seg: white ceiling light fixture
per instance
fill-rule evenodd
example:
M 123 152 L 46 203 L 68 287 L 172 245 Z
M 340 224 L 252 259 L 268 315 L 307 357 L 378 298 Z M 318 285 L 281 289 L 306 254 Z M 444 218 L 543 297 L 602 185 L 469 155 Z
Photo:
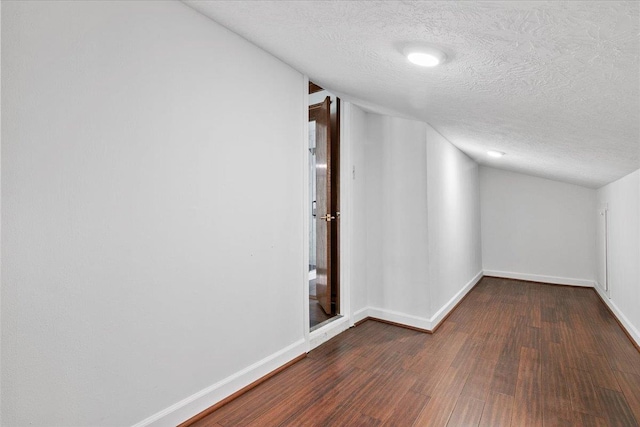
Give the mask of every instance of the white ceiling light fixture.
M 503 152 L 492 150 L 491 150 L 486 153 L 491 157 L 496 158 L 500 158 L 506 154 Z
M 403 52 L 409 61 L 414 64 L 425 67 L 433 67 L 443 63 L 446 59 L 446 53 L 432 47 L 420 46 L 408 46 L 403 51 Z

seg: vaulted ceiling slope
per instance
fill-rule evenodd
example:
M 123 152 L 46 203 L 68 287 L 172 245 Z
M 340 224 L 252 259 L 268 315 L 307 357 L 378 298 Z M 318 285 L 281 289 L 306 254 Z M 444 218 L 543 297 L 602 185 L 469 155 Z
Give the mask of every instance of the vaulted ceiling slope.
M 381 106 L 427 122 L 451 142 L 480 163 L 511 170 L 597 188 L 640 168 L 640 3 L 636 1 L 426 1 L 185 1 L 192 7 L 308 75 L 315 82 L 357 100 Z M 448 61 L 436 68 L 421 68 L 408 63 L 401 51 L 406 44 L 417 42 L 435 46 L 447 52 Z M 499 150 L 508 154 L 499 160 L 489 160 L 486 150 Z

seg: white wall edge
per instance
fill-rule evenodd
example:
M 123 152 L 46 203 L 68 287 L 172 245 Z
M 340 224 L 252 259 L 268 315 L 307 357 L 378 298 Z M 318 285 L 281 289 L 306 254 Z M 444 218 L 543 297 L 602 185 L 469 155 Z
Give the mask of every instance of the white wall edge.
M 636 345 L 640 346 L 640 333 L 631 323 L 628 319 L 611 299 L 607 295 L 601 288 L 596 286 L 594 288 L 604 302 L 614 314 L 627 331 L 629 335 L 631 335 L 636 344 Z
M 320 328 L 310 332 L 308 341 L 309 351 L 315 348 L 350 328 L 348 317 L 345 316 L 332 321 L 326 325 Z
M 430 319 L 431 324 L 435 326 L 446 317 L 477 283 L 482 279 L 483 275 L 483 271 L 481 270 L 452 298 L 433 315 Z
M 302 228 L 302 233 L 301 250 L 303 255 L 303 259 L 301 271 L 302 275 L 300 284 L 303 288 L 302 299 L 301 303 L 303 308 L 302 331 L 305 342 L 305 351 L 308 352 L 310 316 L 309 309 L 309 270 L 309 232 L 311 224 L 309 219 L 310 209 L 308 201 L 310 200 L 309 189 L 308 153 L 309 141 L 308 121 L 309 115 L 308 109 L 309 103 L 309 98 L 308 89 L 309 79 L 307 75 L 303 76 L 303 85 L 301 89 L 303 101 L 303 107 L 300 112 L 300 121 L 304 124 L 301 128 L 300 143 L 302 148 L 301 153 L 300 165 L 303 167 L 302 180 L 302 195 L 303 199 Z
M 441 320 L 445 318 L 476 284 L 480 281 L 483 276 L 483 271 L 479 271 L 464 287 L 429 319 L 400 312 L 373 307 L 365 307 L 353 313 L 353 321 L 356 323 L 369 317 L 392 322 L 408 326 L 431 331 Z
M 301 339 L 275 353 L 224 379 L 143 420 L 133 425 L 133 427 L 144 427 L 148 426 L 161 427 L 174 427 L 219 402 L 257 380 L 272 372 L 299 356 L 305 353 L 305 340 Z
M 353 255 L 351 251 L 351 243 L 353 238 L 352 227 L 351 198 L 352 200 L 353 184 L 349 173 L 351 162 L 351 149 L 352 145 L 351 136 L 351 124 L 350 119 L 351 105 L 340 98 L 341 105 L 339 113 L 340 129 L 340 152 L 339 156 L 340 176 L 339 208 L 341 213 L 339 230 L 340 234 L 339 242 L 340 258 L 339 263 L 340 285 L 340 313 L 348 319 L 349 326 L 353 326 L 351 307 L 351 264 Z
M 0 426 L 3 425 L 2 418 L 3 420 L 1 401 L 2 403 L 2 387 L 0 387 Z M 2 46 L 1 41 L 1 36 L 2 6 L 0 1 L 0 46 Z M 1 300 L 2 291 L 3 284 L 1 278 L 2 275 L 0 273 L 0 307 L 2 307 Z M 0 147 L 2 147 L 1 140 L 2 140 L 1 123 L 1 107 L 0 110 Z M 3 330 L 1 321 L 2 317 L 0 314 L 0 332 Z M 2 371 L 2 358 L 0 358 L 0 374 Z M 2 271 L 1 267 L 2 263 L 2 257 L 0 253 L 0 271 Z M 2 354 L 2 344 L 0 338 L 0 354 Z M 2 71 L 1 62 L 1 54 L 0 57 L 0 76 Z M 2 199 L 0 196 L 0 212 L 2 212 L 1 207 L 2 203 Z M 0 214 L 0 229 L 2 223 Z M 0 99 L 2 99 L 1 94 L 1 88 L 0 91 Z M 1 150 L 0 151 L 0 160 L 1 158 Z M 2 188 L 0 184 L 0 189 Z M 1 172 L 0 175 L 1 178 Z
M 428 330 L 432 330 L 432 324 L 429 319 L 399 312 L 375 307 L 368 307 L 367 309 L 369 317 L 400 324 L 420 329 Z
M 369 307 L 365 307 L 353 313 L 352 318 L 353 325 L 365 319 L 370 316 L 369 311 Z
M 603 294 L 610 300 L 611 298 L 607 292 L 604 288 L 604 286 L 596 280 L 594 283 L 594 287 L 598 290 Z
M 0 387 L 0 426 L 3 425 L 2 418 L 3 420 L 1 401 L 2 403 L 2 387 Z M 1 41 L 2 5 L 0 1 L 0 48 L 2 45 Z M 2 307 L 1 300 L 2 291 L 3 285 L 1 277 L 2 276 L 0 273 L 0 307 Z M 2 123 L 1 116 L 1 107 L 0 110 L 0 147 L 2 147 L 1 140 L 2 140 L 1 123 Z M 0 271 L 2 271 L 2 256 L 0 253 Z M 2 72 L 1 61 L 2 56 L 0 54 L 0 77 Z M 0 314 L 0 336 L 2 329 L 2 323 L 1 321 L 2 317 Z M 0 356 L 0 374 L 2 371 L 2 359 Z M 0 338 L 0 354 L 2 354 L 2 344 Z M 0 196 L 0 212 L 2 212 L 1 207 L 2 203 L 2 199 Z M 1 92 L 1 84 L 0 87 L 0 99 L 2 99 Z M 0 214 L 0 230 L 2 223 Z M 1 150 L 0 148 L 0 161 L 1 159 Z M 0 178 L 2 175 L 0 172 Z M 0 189 L 2 188 L 0 184 Z M 1 47 L 0 50 L 1 53 Z M 0 163 L 1 166 L 1 160 Z
M 561 285 L 565 285 L 585 287 L 594 287 L 594 280 L 561 277 L 549 276 L 532 274 L 511 272 L 488 270 L 484 270 L 483 274 L 486 276 L 491 276 L 512 279 L 529 281 Z

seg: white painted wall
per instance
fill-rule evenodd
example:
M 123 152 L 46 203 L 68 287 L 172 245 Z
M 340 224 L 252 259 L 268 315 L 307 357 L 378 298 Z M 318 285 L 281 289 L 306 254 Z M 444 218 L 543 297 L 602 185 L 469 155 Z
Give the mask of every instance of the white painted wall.
M 481 199 L 482 255 L 484 274 L 563 284 L 592 286 L 595 275 L 595 257 L 596 197 L 594 189 L 487 167 L 480 167 Z
M 427 219 L 426 125 L 420 122 L 375 114 L 367 114 L 367 144 L 365 154 L 366 169 L 365 174 L 366 186 L 367 244 L 369 251 L 367 259 L 367 277 L 369 305 L 378 309 L 412 316 L 427 317 L 428 274 Z
M 382 154 L 382 125 L 381 116 L 366 112 L 366 134 L 364 144 L 363 166 L 356 170 L 357 177 L 362 177 L 364 181 L 364 208 L 361 214 L 366 220 L 366 229 L 364 235 L 364 245 L 366 249 L 365 260 L 367 295 L 367 309 L 373 304 L 380 304 L 383 285 L 383 258 L 382 247 L 384 243 L 382 230 L 384 223 L 382 208 L 386 202 L 383 198 L 383 192 L 384 178 L 382 172 L 383 159 Z M 369 313 L 354 311 L 354 320 L 358 321 L 360 317 L 366 317 Z
M 304 76 L 179 2 L 2 2 L 2 425 L 65 426 L 75 425 L 122 426 L 134 424 L 200 391 L 213 400 L 303 351 L 303 206 Z M 160 425 L 174 425 L 210 404 L 206 399 L 192 402 L 187 411 L 164 418 Z M 250 366 L 272 356 L 273 365 Z M 216 382 L 232 381 L 220 390 Z
M 2 425 L 128 425 L 138 422 L 172 426 L 300 353 L 303 349 L 304 197 L 304 79 L 299 73 L 178 2 L 2 2 L 2 246 L 1 353 Z M 353 165 L 351 311 L 378 309 L 390 319 L 429 329 L 472 285 L 485 255 L 484 268 L 592 280 L 595 191 L 482 167 L 480 190 L 477 165 L 424 123 L 364 112 L 353 105 L 350 110 Z M 612 297 L 635 326 L 640 320 L 630 301 L 638 301 L 637 270 L 628 269 L 634 254 L 620 258 Z M 637 224 L 638 203 L 626 199 L 639 184 L 623 182 L 609 185 L 598 193 L 620 212 L 617 224 Z M 635 244 L 623 239 L 627 225 L 617 228 L 619 251 Z M 550 239 L 552 251 L 541 251 L 541 238 Z M 508 252 L 495 247 L 506 241 L 513 246 Z M 518 251 L 519 264 L 512 259 L 512 250 Z M 480 227 L 485 241 L 480 252 Z M 532 244 L 533 254 L 522 249 Z
M 428 125 L 421 122 L 366 112 L 366 129 L 362 165 L 365 183 L 356 184 L 356 191 L 364 194 L 364 208 L 360 213 L 366 224 L 366 230 L 360 240 L 364 239 L 367 295 L 367 307 L 356 310 L 355 321 L 368 315 L 425 329 L 431 329 L 480 278 L 481 268 L 478 166 Z M 356 168 L 356 182 L 361 174 Z
M 428 222 L 430 304 L 431 321 L 435 325 L 464 295 L 481 278 L 482 264 L 480 221 L 480 192 L 478 164 L 450 143 L 431 127 L 427 125 L 427 172 Z
M 640 169 L 626 176 L 597 190 L 597 201 L 599 206 L 604 204 L 608 205 L 608 264 L 609 270 L 610 300 L 605 296 L 600 287 L 596 288 L 640 345 L 640 215 Z M 600 286 L 604 275 L 602 265 L 599 261 L 597 275 Z M 603 256 L 602 251 L 598 251 L 598 259 Z M 597 212 L 593 212 L 597 219 Z
M 366 196 L 367 184 L 365 170 L 365 144 L 367 140 L 367 124 L 366 113 L 356 105 L 350 104 L 349 109 L 348 125 L 350 130 L 351 167 L 347 168 L 347 174 L 342 178 L 352 181 L 350 206 L 351 212 L 351 268 L 350 272 L 351 288 L 351 313 L 356 313 L 368 307 L 368 294 L 366 254 L 367 250 L 367 215 Z
M 2 310 L 2 277 L 1 273 L 2 269 L 2 260 L 1 249 L 0 251 L 0 382 L 2 379 L 2 356 L 3 352 L 2 345 L 2 317 L 3 319 Z M 1 53 L 3 44 L 2 43 L 2 4 L 0 1 L 0 81 L 2 78 L 3 71 L 2 64 L 2 57 Z M 0 384 L 0 425 L 3 425 L 2 394 L 2 388 Z M 0 105 L 0 145 L 1 147 L 2 135 L 2 109 Z M 2 198 L 0 197 L 0 237 L 2 234 L 1 230 L 2 228 Z M 2 194 L 1 175 L 1 171 L 0 174 L 0 196 Z M 0 101 L 2 98 L 2 84 L 0 84 Z M 0 148 L 0 172 L 1 170 L 1 154 L 2 150 Z

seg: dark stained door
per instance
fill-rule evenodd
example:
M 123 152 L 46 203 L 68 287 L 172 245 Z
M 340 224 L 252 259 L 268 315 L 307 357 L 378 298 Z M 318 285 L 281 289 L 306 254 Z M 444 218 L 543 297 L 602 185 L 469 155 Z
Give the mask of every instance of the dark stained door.
M 318 302 L 327 314 L 332 314 L 332 303 L 331 240 L 331 233 L 335 218 L 331 213 L 331 167 L 330 138 L 331 134 L 330 121 L 330 97 L 326 97 L 322 103 L 311 108 L 309 112 L 309 121 L 316 121 L 316 168 L 315 173 L 316 187 L 316 293 Z

